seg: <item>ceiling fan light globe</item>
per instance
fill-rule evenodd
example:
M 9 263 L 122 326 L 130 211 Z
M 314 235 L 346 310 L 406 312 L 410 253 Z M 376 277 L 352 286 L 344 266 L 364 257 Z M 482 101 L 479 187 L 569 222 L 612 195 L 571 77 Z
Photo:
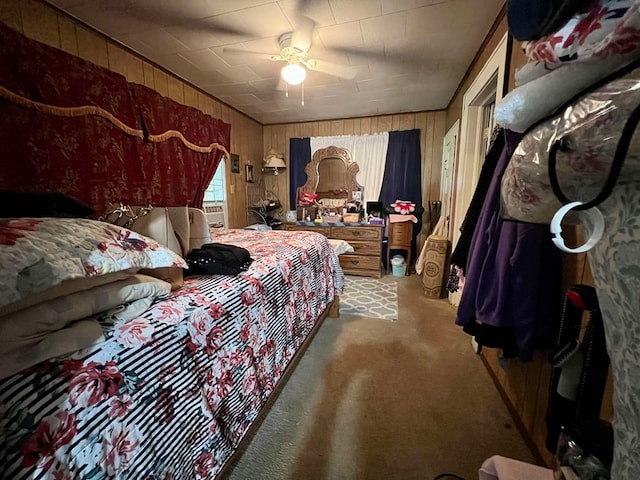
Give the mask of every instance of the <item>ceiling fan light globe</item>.
M 282 68 L 281 73 L 282 78 L 290 85 L 299 85 L 305 80 L 307 72 L 301 65 L 294 63 L 289 64 Z

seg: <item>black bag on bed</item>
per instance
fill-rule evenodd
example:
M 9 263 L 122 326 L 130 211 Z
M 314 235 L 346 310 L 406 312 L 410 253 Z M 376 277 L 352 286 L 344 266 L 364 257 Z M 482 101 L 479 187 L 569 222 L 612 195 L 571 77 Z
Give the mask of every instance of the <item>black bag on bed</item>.
M 246 249 L 232 245 L 216 243 L 203 244 L 200 248 L 193 249 L 185 258 L 189 267 L 184 274 L 185 276 L 196 275 L 209 275 L 214 274 L 235 275 L 247 270 L 253 260 Z

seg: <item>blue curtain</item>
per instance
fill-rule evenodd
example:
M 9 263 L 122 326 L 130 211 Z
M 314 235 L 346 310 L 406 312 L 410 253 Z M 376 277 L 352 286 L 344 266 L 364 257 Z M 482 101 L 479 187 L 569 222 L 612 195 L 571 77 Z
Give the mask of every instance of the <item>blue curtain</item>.
M 304 170 L 306 165 L 311 161 L 311 155 L 310 138 L 290 138 L 290 160 L 289 164 L 290 186 L 290 210 L 296 210 L 296 195 L 297 189 L 306 183 L 307 177 Z
M 403 131 L 393 131 L 389 133 L 389 141 L 384 175 L 379 200 L 385 208 L 396 200 L 405 200 L 413 202 L 416 206 L 415 216 L 419 219 L 418 223 L 414 224 L 412 250 L 412 258 L 416 259 L 416 239 L 422 227 L 422 213 L 424 209 L 422 205 L 421 172 L 420 129 Z

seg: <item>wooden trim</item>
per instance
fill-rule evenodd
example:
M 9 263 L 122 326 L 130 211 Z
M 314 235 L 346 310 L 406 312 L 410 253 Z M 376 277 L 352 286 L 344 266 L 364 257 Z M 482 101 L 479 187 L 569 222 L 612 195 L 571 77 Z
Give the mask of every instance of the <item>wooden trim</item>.
M 227 460 L 221 470 L 215 478 L 218 480 L 223 480 L 229 476 L 248 447 L 250 443 L 289 379 L 303 355 L 323 323 L 327 316 L 335 317 L 339 317 L 339 298 L 337 295 L 332 303 L 331 302 L 320 316 L 309 334 L 305 339 L 285 369 L 279 381 L 275 386 L 273 391 L 265 403 L 259 411 L 255 421 L 250 425 L 235 451 L 232 454 Z
M 447 108 L 442 108 L 438 109 L 413 111 L 400 111 L 392 113 L 383 113 L 361 116 L 348 117 L 325 119 L 312 120 L 297 122 L 269 123 L 262 125 L 266 127 L 296 125 L 302 125 L 323 122 L 327 122 L 351 120 L 370 119 L 376 119 L 382 117 L 405 115 L 415 115 L 423 113 L 430 113 L 447 112 Z M 398 130 L 402 131 L 418 129 L 421 127 L 416 127 L 412 128 L 399 128 Z M 330 135 L 304 135 L 307 136 L 332 136 Z
M 496 388 L 498 391 L 514 422 L 518 430 L 535 459 L 537 464 L 548 468 L 552 468 L 552 465 L 548 465 L 539 449 L 525 425 L 516 408 L 509 398 L 508 394 L 503 387 L 488 361 L 481 352 L 479 355 Z

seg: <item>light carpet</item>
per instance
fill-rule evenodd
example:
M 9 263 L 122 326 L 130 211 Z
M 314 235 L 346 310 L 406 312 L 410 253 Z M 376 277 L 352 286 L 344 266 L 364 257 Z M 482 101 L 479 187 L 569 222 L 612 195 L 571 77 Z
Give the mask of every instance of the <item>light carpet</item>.
M 345 285 L 343 294 L 340 297 L 340 314 L 355 315 L 366 317 L 379 319 L 394 320 L 398 320 L 398 306 L 397 283 L 396 281 L 374 279 L 365 277 L 349 276 L 345 276 Z

